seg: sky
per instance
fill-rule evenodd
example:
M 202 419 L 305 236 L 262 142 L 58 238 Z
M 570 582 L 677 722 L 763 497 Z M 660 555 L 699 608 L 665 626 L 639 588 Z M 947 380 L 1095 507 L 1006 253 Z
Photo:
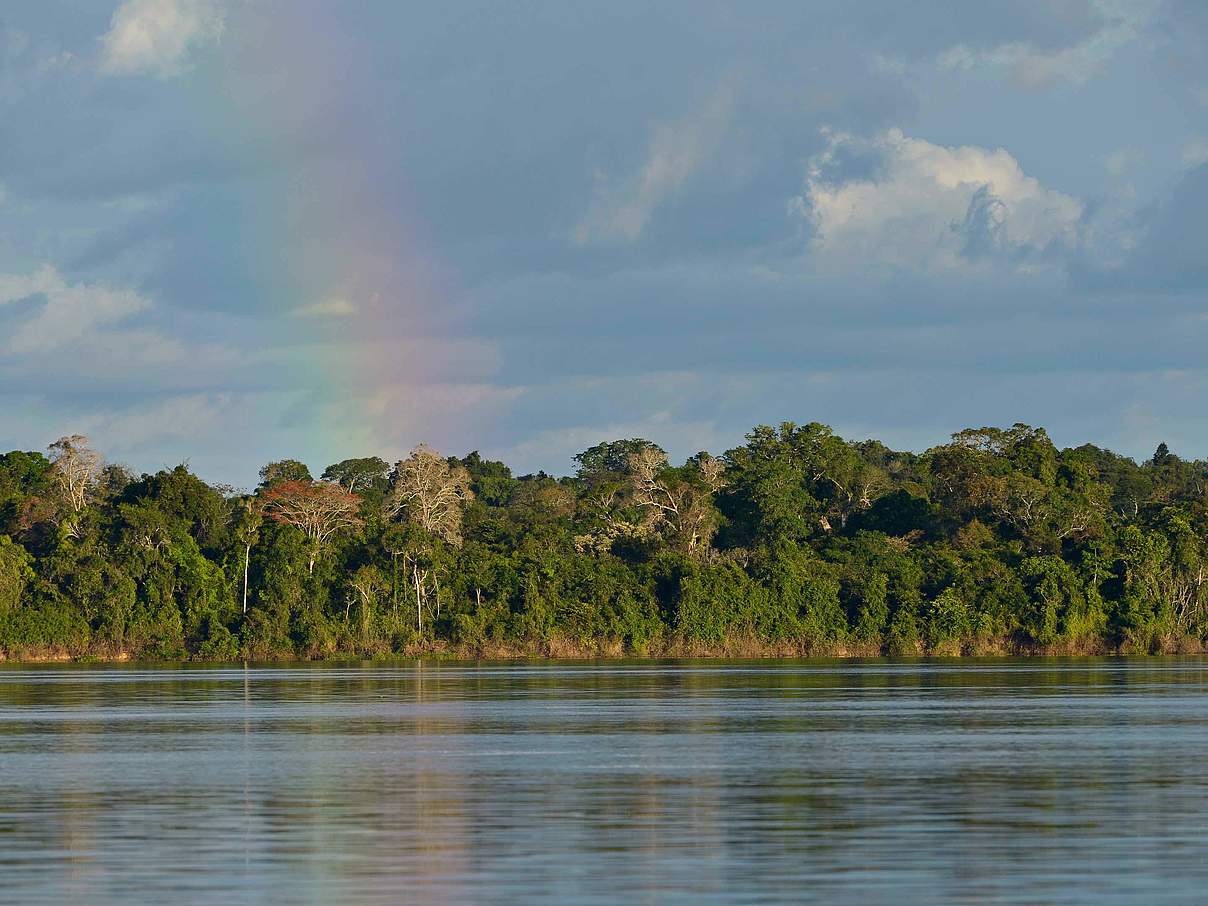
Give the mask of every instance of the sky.
M 674 458 L 735 447 L 754 424 L 823 421 L 842 435 L 922 451 L 966 426 L 1041 424 L 1061 446 L 1090 442 L 1144 458 L 1162 441 L 1187 458 L 1208 457 L 1208 5 L 1200 0 L 1089 0 L 654 2 L 323 2 L 303 0 L 12 0 L 0 6 L 0 449 L 41 449 L 63 434 L 86 433 L 107 458 L 145 472 L 186 462 L 204 478 L 249 487 L 263 462 L 296 457 L 315 470 L 349 456 L 400 457 L 420 442 L 459 456 L 473 449 L 527 471 L 569 472 L 572 455 L 601 440 L 642 435 L 663 445 Z

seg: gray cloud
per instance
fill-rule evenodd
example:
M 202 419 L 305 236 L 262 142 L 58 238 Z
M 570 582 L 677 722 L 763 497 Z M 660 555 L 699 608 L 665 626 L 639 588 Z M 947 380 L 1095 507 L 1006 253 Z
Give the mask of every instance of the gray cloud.
M 1143 208 L 1136 216 L 1137 243 L 1120 268 L 1101 274 L 1099 282 L 1101 286 L 1119 283 L 1171 292 L 1208 294 L 1208 163 L 1201 163 L 1182 176 L 1165 196 Z
M 1208 448 L 1208 425 L 1194 416 L 1205 327 L 1205 172 L 1191 155 L 1208 92 L 1202 3 L 1123 7 L 1087 0 L 930 4 L 817 2 L 604 4 L 362 3 L 356 11 L 316 0 L 215 4 L 170 0 L 156 9 L 222 12 L 222 40 L 203 16 L 117 79 L 98 76 L 120 5 L 51 0 L 6 7 L 0 27 L 0 183 L 0 273 L 26 278 L 48 264 L 64 288 L 99 287 L 149 303 L 89 327 L 57 361 L 0 352 L 0 446 L 34 446 L 81 425 L 140 468 L 190 459 L 212 477 L 250 483 L 261 460 L 288 455 L 322 464 L 358 452 L 398 453 L 416 442 L 509 455 L 523 468 L 568 469 L 570 454 L 606 433 L 650 433 L 680 454 L 735 444 L 755 421 L 822 419 L 848 433 L 925 447 L 968 423 L 1048 421 L 1058 439 L 1116 444 L 1140 455 L 1160 437 L 1189 448 Z M 0 329 L 12 332 L 48 311 L 45 292 L 0 306 Z M 1133 165 L 1113 174 L 1101 163 L 1125 147 Z

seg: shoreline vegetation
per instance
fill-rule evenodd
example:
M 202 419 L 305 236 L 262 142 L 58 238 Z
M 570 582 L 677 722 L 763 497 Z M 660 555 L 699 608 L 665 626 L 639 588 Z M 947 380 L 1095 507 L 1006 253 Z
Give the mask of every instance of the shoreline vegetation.
M 104 459 L 83 436 L 64 437 L 42 452 L 0 454 L 0 661 L 181 661 L 216 662 L 433 657 L 442 659 L 804 657 L 1186 654 L 1208 652 L 1208 462 L 1182 459 L 1162 445 L 1143 463 L 1091 445 L 1058 450 L 1043 429 L 1024 426 L 966 429 L 926 453 L 893 451 L 876 440 L 847 442 L 822 424 L 754 428 L 744 444 L 716 457 L 702 452 L 675 466 L 657 445 L 641 437 L 603 442 L 575 456 L 575 475 L 514 475 L 506 465 L 479 456 L 445 457 L 422 445 L 393 465 L 371 456 L 332 463 L 315 480 L 306 464 L 288 459 L 266 464 L 254 492 L 207 484 L 183 466 L 139 476 Z
M 815 659 L 820 660 L 1036 658 L 1074 658 L 1188 656 L 1208 654 L 1208 641 L 1189 637 L 1162 639 L 1142 650 L 1125 643 L 1113 645 L 1106 640 L 1087 640 L 1077 643 L 1042 645 L 1019 639 L 982 639 L 954 640 L 929 647 L 921 643 L 891 650 L 882 644 L 836 643 L 777 643 L 755 640 L 734 640 L 711 646 L 678 642 L 664 647 L 632 650 L 619 640 L 602 640 L 594 644 L 554 639 L 537 644 L 505 643 L 470 646 L 439 642 L 378 651 L 342 651 L 305 655 L 292 650 L 243 652 L 237 658 L 161 657 L 104 646 L 95 649 L 73 650 L 58 648 L 27 650 L 17 649 L 0 652 L 0 665 L 70 664 L 87 665 L 127 664 L 132 666 L 186 663 L 200 666 L 242 664 L 269 665 L 305 662 L 324 663 L 384 663 L 420 659 L 434 663 L 505 662 L 546 662 L 698 660 L 738 661 Z

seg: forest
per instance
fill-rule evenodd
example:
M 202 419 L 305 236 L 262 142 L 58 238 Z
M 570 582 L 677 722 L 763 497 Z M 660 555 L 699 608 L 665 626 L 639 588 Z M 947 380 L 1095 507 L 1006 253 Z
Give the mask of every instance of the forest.
M 266 464 L 254 492 L 205 483 L 185 466 L 140 476 L 105 459 L 83 436 L 62 437 L 44 452 L 0 454 L 0 656 L 9 659 L 154 659 L 222 661 L 410 656 L 519 657 L 1070 654 L 1200 651 L 1208 638 L 1208 462 L 1181 459 L 1163 444 L 1142 464 L 1093 445 L 1058 450 L 1044 430 L 1024 425 L 964 430 L 924 453 L 897 452 L 874 440 L 847 442 L 822 423 L 753 428 L 742 445 L 717 456 L 702 452 L 675 466 L 659 446 L 641 437 L 603 442 L 577 455 L 573 476 L 514 475 L 506 464 L 479 456 L 446 457 L 422 444 L 394 465 L 372 456 L 327 465 L 316 478 L 306 463 L 288 459 Z

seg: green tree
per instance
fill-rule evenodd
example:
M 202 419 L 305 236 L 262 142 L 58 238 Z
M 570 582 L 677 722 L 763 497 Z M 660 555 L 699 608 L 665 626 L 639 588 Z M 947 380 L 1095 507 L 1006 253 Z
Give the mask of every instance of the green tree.
M 261 480 L 258 490 L 269 490 L 280 484 L 287 482 L 309 482 L 313 480 L 309 469 L 305 464 L 293 459 L 285 459 L 268 463 L 260 469 L 259 474 Z
M 22 600 L 26 587 L 35 578 L 32 567 L 33 559 L 24 548 L 5 535 L 0 535 L 0 616 L 17 608 Z

